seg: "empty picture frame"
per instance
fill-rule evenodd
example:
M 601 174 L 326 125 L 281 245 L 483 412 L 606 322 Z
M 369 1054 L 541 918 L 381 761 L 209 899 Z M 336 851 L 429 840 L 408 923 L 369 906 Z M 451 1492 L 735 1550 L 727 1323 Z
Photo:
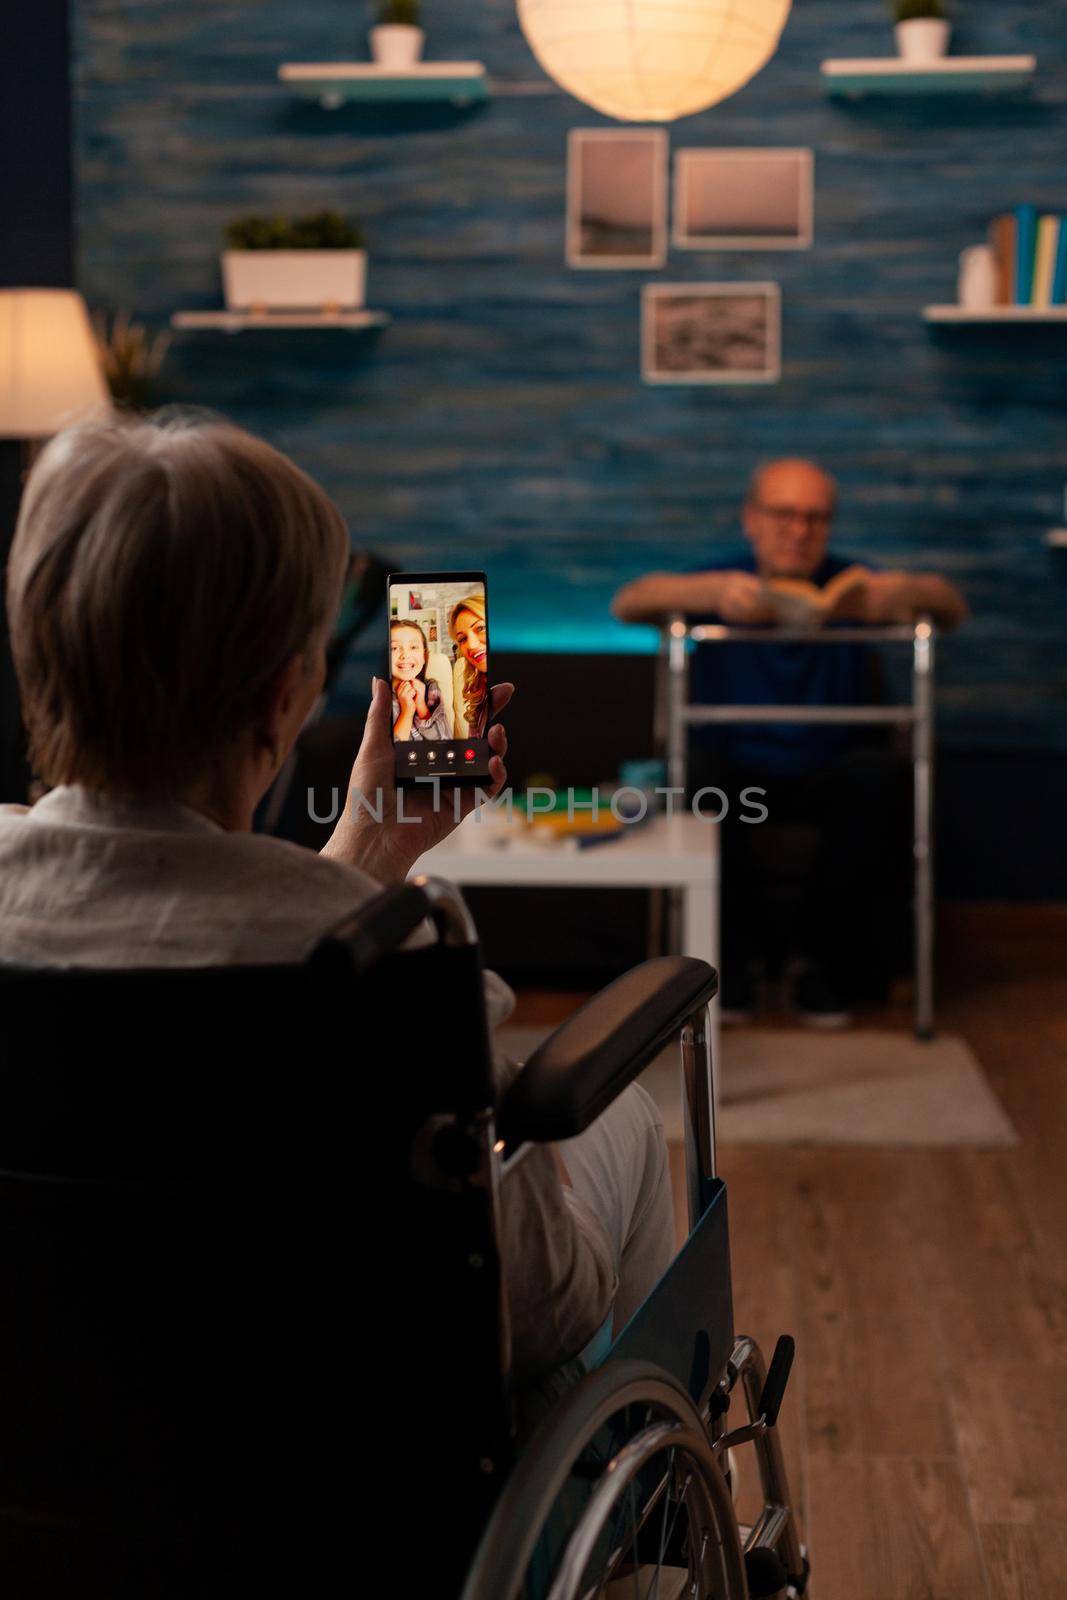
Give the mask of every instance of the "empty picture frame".
M 777 382 L 780 376 L 780 289 L 774 282 L 732 282 L 728 283 L 657 283 L 644 286 L 642 298 L 642 377 L 650 384 L 753 384 Z
M 668 136 L 659 128 L 628 128 L 624 129 L 572 129 L 568 137 L 566 243 L 566 260 L 569 267 L 649 270 L 665 264 L 667 247 L 667 188 Z
M 683 149 L 676 154 L 674 178 L 673 244 L 684 249 L 809 249 L 813 238 L 814 155 L 810 148 L 746 149 Z

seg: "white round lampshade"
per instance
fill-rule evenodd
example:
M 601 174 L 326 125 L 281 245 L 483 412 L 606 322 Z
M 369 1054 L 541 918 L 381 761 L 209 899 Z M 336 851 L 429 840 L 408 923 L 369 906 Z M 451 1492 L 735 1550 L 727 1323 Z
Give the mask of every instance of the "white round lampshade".
M 564 90 L 606 115 L 626 121 L 668 121 L 705 109 L 735 93 L 763 67 L 776 49 L 792 0 L 517 0 L 521 28 L 540 65 Z
M 0 289 L 0 438 L 37 439 L 50 436 L 66 425 L 109 411 L 109 396 L 96 351 L 86 307 L 80 295 L 67 289 Z

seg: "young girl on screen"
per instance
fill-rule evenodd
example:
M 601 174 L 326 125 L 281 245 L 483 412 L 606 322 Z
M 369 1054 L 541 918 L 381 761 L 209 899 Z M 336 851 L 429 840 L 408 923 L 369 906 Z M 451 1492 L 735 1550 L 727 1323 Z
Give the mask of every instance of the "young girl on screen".
M 466 721 L 466 737 L 484 737 L 487 729 L 489 701 L 488 690 L 488 659 L 485 600 L 483 595 L 471 595 L 455 604 L 450 615 L 449 632 L 465 662 L 462 684 L 463 714 Z
M 428 647 L 421 625 L 410 619 L 393 619 L 390 625 L 393 738 L 400 741 L 415 740 L 450 739 L 453 735 L 450 721 L 437 681 L 426 677 Z

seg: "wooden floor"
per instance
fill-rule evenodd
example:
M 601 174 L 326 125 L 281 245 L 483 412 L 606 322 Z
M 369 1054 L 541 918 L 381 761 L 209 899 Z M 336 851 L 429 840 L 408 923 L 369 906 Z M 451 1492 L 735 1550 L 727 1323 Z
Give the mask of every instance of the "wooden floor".
M 1067 908 L 979 908 L 948 912 L 941 931 L 939 1026 L 967 1037 L 1022 1137 L 1020 1148 L 1003 1152 L 923 1149 L 722 1147 L 718 1155 L 729 1192 L 736 1325 L 770 1350 L 779 1332 L 795 1333 L 799 1354 L 781 1424 L 813 1561 L 813 1600 L 1059 1600 L 1067 1590 Z M 520 999 L 520 1022 L 558 1020 L 580 997 L 530 994 Z

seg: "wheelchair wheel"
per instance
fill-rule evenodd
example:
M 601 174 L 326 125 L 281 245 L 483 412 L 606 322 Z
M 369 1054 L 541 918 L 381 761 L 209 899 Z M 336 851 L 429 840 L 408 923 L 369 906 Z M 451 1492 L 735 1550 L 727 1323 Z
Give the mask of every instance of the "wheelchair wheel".
M 462 1594 L 462 1600 L 613 1600 L 624 1595 L 635 1600 L 671 1600 L 682 1593 L 693 1600 L 743 1600 L 747 1595 L 743 1559 L 731 1496 L 699 1415 L 684 1390 L 664 1370 L 645 1362 L 611 1362 L 581 1380 L 529 1439 L 492 1515 Z

